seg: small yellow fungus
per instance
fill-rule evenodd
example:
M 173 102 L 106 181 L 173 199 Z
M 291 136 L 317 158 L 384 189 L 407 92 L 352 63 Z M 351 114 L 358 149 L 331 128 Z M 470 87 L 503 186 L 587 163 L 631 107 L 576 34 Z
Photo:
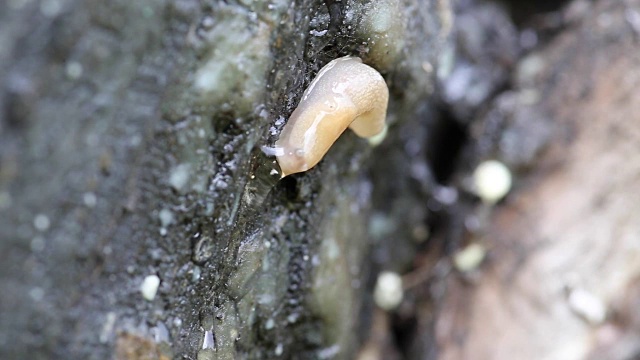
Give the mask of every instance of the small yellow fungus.
M 378 276 L 374 291 L 374 301 L 382 309 L 389 311 L 393 310 L 399 306 L 403 298 L 403 286 L 402 279 L 399 274 L 389 271 L 383 271 Z
M 512 186 L 512 176 L 510 170 L 501 162 L 494 160 L 489 160 L 480 163 L 473 173 L 473 177 L 476 193 L 486 204 L 495 204 L 505 196 L 510 190 Z

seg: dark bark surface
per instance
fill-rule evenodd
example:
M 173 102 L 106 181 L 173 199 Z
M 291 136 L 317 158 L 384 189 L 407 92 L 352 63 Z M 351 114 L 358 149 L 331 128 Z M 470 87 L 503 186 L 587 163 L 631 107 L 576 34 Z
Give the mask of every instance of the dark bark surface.
M 515 189 L 487 220 L 484 227 L 468 233 L 467 242 L 484 244 L 488 252 L 484 266 L 475 273 L 450 277 L 437 329 L 442 359 L 633 359 L 640 355 L 639 337 L 640 324 L 637 317 L 640 231 L 638 224 L 639 164 L 640 134 L 638 124 L 640 69 L 640 1 L 576 1 L 553 16 L 562 19 L 563 28 L 550 42 L 536 48 L 520 61 L 513 75 L 513 88 L 495 98 L 486 116 L 476 125 L 479 139 L 496 127 L 500 129 L 489 151 L 518 171 Z M 477 208 L 472 217 L 482 213 Z
M 432 118 L 427 101 L 434 88 L 433 71 L 452 22 L 448 1 L 327 2 L 313 1 L 279 2 L 111 1 L 12 0 L 0 3 L 0 318 L 0 358 L 144 359 L 149 358 L 352 358 L 366 334 L 371 302 L 366 294 L 373 271 L 383 264 L 399 271 L 408 266 L 416 244 L 409 235 L 424 227 L 428 214 L 423 205 L 431 190 L 424 144 Z M 392 93 L 389 114 L 391 130 L 385 144 L 376 149 L 347 132 L 315 170 L 273 184 L 261 176 L 273 163 L 261 154 L 259 145 L 270 145 L 316 71 L 335 57 L 356 54 L 383 73 Z M 139 291 L 145 279 L 156 276 L 161 281 L 156 296 L 145 299 Z
M 446 0 L 142 1 L 9 0 L 0 3 L 0 359 L 362 359 L 629 359 L 638 357 L 638 315 L 638 142 L 640 7 L 639 0 L 505 1 Z M 277 181 L 275 162 L 260 147 L 271 146 L 308 85 L 325 63 L 345 55 L 357 56 L 381 72 L 389 87 L 388 136 L 376 147 L 347 130 L 315 169 Z M 472 175 L 479 162 L 492 158 L 507 166 L 513 178 L 513 190 L 502 201 L 484 201 Z M 385 309 L 377 293 L 382 271 L 401 275 L 400 302 Z

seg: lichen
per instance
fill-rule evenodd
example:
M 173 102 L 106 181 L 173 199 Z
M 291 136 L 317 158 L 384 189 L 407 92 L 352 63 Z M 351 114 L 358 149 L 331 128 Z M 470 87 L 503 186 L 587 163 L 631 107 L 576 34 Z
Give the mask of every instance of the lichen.
M 405 38 L 405 19 L 398 0 L 383 0 L 379 1 L 369 2 L 362 8 L 361 20 L 357 30 L 359 37 L 363 40 L 368 52 L 365 58 L 366 62 L 371 64 L 381 71 L 388 71 L 399 57 L 404 46 Z
M 349 354 L 355 342 L 354 331 L 357 321 L 360 305 L 361 283 L 362 279 L 361 264 L 369 245 L 365 240 L 364 234 L 366 230 L 364 224 L 353 220 L 353 206 L 358 203 L 358 199 L 350 197 L 347 191 L 336 205 L 334 209 L 322 224 L 323 232 L 318 255 L 312 259 L 315 266 L 313 274 L 310 305 L 311 311 L 322 319 L 324 342 L 327 346 L 337 346 L 341 352 L 341 358 L 349 358 Z
M 271 57 L 270 46 L 270 27 L 264 22 L 252 17 L 250 13 L 234 7 L 224 7 L 211 28 L 202 30 L 199 34 L 203 46 L 206 50 L 204 57 L 194 75 L 193 84 L 196 92 L 200 94 L 200 102 L 203 106 L 219 108 L 223 105 L 232 109 L 238 115 L 248 115 L 262 101 L 265 93 L 267 72 Z

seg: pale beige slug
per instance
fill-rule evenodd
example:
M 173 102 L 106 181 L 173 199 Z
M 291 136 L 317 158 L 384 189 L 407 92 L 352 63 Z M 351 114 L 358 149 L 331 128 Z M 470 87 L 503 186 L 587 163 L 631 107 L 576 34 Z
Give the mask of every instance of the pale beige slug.
M 291 174 L 305 171 L 313 167 L 319 162 L 342 133 L 349 127 L 360 137 L 367 138 L 377 135 L 384 131 L 386 126 L 385 122 L 388 99 L 388 88 L 381 74 L 371 67 L 362 63 L 361 58 L 348 56 L 333 60 L 321 69 L 304 93 L 301 101 L 288 120 L 275 144 L 275 152 L 283 177 Z

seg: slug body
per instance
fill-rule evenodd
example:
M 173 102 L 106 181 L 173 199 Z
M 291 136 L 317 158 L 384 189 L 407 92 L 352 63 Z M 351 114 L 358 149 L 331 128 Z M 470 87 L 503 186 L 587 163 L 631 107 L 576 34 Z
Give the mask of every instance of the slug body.
M 275 144 L 277 160 L 282 171 L 282 176 L 305 171 L 316 165 L 328 151 L 332 145 L 347 128 L 351 128 L 359 137 L 368 138 L 383 132 L 386 126 L 385 122 L 388 99 L 388 87 L 379 72 L 367 65 L 363 64 L 361 59 L 356 57 L 344 57 L 333 60 L 321 69 L 316 77 L 305 91 L 299 104 L 292 114 Z

